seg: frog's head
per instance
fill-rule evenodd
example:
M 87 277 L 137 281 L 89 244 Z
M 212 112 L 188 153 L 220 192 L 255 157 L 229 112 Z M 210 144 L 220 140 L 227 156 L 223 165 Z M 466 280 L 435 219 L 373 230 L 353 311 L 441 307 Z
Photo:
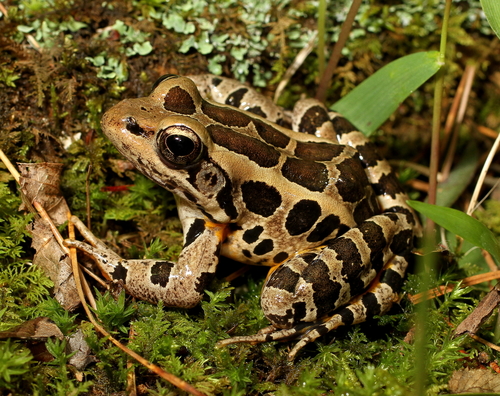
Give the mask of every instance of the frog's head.
M 168 75 L 159 80 L 148 97 L 124 100 L 113 107 L 104 114 L 101 124 L 104 132 L 121 153 L 129 160 L 145 175 L 191 204 L 202 209 L 216 219 L 222 221 L 228 221 L 227 212 L 220 203 L 222 194 L 227 194 L 231 184 L 225 171 L 212 161 L 209 154 L 213 149 L 214 145 L 211 138 L 202 122 L 203 118 L 201 107 L 203 101 L 194 83 L 187 78 Z

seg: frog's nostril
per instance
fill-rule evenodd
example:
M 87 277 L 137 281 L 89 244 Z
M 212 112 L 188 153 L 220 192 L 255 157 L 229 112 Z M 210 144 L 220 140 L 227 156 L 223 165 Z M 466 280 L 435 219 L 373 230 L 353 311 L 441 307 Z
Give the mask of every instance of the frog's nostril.
M 128 131 L 134 135 L 143 137 L 148 138 L 151 134 L 152 133 L 147 131 L 139 125 L 137 121 L 134 117 L 128 117 L 124 119 L 125 127 Z

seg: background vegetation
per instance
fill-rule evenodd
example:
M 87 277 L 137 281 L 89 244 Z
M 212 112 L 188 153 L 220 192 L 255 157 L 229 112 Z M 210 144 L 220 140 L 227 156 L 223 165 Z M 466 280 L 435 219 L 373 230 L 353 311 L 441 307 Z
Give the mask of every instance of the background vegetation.
M 146 95 L 157 77 L 169 72 L 184 75 L 210 72 L 245 80 L 270 95 L 301 48 L 310 40 L 317 27 L 317 1 L 266 0 L 255 2 L 200 0 L 175 1 L 14 0 L 2 2 L 0 25 L 0 147 L 13 162 L 56 162 L 64 164 L 63 191 L 74 215 L 86 217 L 86 184 L 88 167 L 93 231 L 108 242 L 124 257 L 151 257 L 176 258 L 182 239 L 172 196 L 132 170 L 101 133 L 99 123 L 103 111 L 121 99 Z M 315 344 L 307 346 L 293 363 L 286 360 L 289 344 L 240 345 L 217 349 L 214 343 L 235 328 L 238 334 L 251 334 L 267 324 L 259 305 L 259 292 L 265 273 L 257 268 L 229 284 L 215 281 L 200 307 L 189 311 L 163 308 L 121 296 L 117 301 L 102 290 L 98 298 L 98 315 L 108 330 L 141 355 L 209 394 L 244 395 L 272 394 L 281 395 L 348 394 L 361 395 L 409 395 L 414 385 L 413 305 L 405 297 L 390 315 L 328 334 Z M 0 332 L 34 318 L 48 315 L 66 335 L 82 329 L 96 361 L 81 371 L 69 364 L 64 341 L 37 342 L 15 339 L 0 341 L 0 394 L 105 394 L 125 392 L 127 382 L 127 357 L 95 332 L 79 310 L 68 314 L 50 296 L 52 282 L 30 263 L 33 256 L 27 227 L 33 217 L 17 210 L 22 201 L 15 182 L 0 164 Z M 444 1 L 433 0 L 377 1 L 363 2 L 328 93 L 328 104 L 336 101 L 384 65 L 407 54 L 438 49 Z M 454 1 L 450 20 L 443 108 L 448 111 L 466 66 L 474 64 L 476 72 L 457 146 L 457 162 L 472 141 L 480 152 L 486 152 L 493 139 L 477 131 L 498 130 L 500 123 L 500 44 L 490 29 L 478 1 Z M 432 302 L 430 316 L 427 393 L 447 393 L 451 374 L 457 369 L 494 366 L 498 353 L 466 337 L 452 339 L 453 331 L 489 288 L 485 285 L 453 292 Z M 433 104 L 433 84 L 431 80 L 411 95 L 373 137 L 389 159 L 406 160 L 423 165 L 423 173 L 401 166 L 401 181 L 413 181 L 408 191 L 414 199 L 424 198 Z M 480 254 L 464 254 L 467 245 L 451 246 L 452 253 L 440 258 L 436 285 L 488 270 Z M 289 108 L 302 94 L 313 96 L 318 82 L 318 56 L 313 52 L 294 76 L 279 102 Z M 181 392 L 138 365 L 135 369 L 138 393 L 165 395 Z M 330 1 L 327 8 L 326 45 L 336 41 L 350 1 Z M 498 203 L 493 200 L 481 211 L 480 217 L 498 232 Z M 482 328 L 480 336 L 495 342 L 493 317 Z M 420 291 L 420 279 L 410 274 L 405 290 L 410 294 Z M 235 263 L 225 263 L 218 278 L 234 271 Z M 462 210 L 470 195 L 466 190 L 455 205 Z

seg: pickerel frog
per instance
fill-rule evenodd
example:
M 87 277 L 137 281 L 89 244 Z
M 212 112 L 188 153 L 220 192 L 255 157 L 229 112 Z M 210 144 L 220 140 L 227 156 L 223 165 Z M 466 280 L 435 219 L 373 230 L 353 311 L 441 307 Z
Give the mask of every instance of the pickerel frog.
M 312 99 L 300 100 L 290 117 L 293 130 L 279 125 L 287 114 L 251 89 L 232 80 L 209 75 L 188 78 L 168 74 L 159 80 L 148 97 L 123 100 L 104 114 L 102 121 L 103 131 L 121 153 L 149 178 L 175 194 L 179 215 L 184 231 L 184 247 L 177 262 L 153 260 L 123 260 L 96 238 L 75 218 L 75 223 L 92 246 L 78 241 L 67 241 L 68 245 L 82 250 L 94 258 L 107 278 L 122 282 L 129 293 L 138 298 L 154 302 L 161 300 L 167 306 L 190 308 L 198 304 L 215 272 L 220 255 L 245 263 L 271 267 L 262 292 L 261 306 L 272 325 L 255 335 L 231 338 L 221 341 L 220 345 L 241 342 L 253 343 L 301 338 L 289 354 L 291 360 L 303 346 L 337 327 L 361 322 L 372 316 L 385 313 L 398 298 L 414 236 L 420 231 L 415 215 L 405 202 L 406 197 L 388 163 L 377 154 L 373 146 L 352 124 L 337 114 L 328 112 L 322 104 Z

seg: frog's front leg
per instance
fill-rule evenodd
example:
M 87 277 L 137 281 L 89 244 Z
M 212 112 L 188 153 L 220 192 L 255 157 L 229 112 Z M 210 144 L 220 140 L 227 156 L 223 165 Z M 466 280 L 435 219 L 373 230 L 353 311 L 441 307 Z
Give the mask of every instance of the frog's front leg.
M 196 306 L 202 298 L 203 293 L 214 274 L 218 263 L 220 247 L 225 236 L 225 226 L 212 223 L 200 218 L 184 219 L 183 224 L 185 231 L 184 247 L 177 262 L 154 260 L 124 260 L 108 248 L 93 235 L 78 218 L 73 216 L 71 220 L 88 242 L 94 246 L 78 241 L 66 240 L 65 244 L 69 247 L 74 247 L 90 255 L 97 263 L 106 278 L 113 281 L 121 281 L 128 292 L 139 299 L 154 302 L 162 301 L 167 306 L 190 308 Z

